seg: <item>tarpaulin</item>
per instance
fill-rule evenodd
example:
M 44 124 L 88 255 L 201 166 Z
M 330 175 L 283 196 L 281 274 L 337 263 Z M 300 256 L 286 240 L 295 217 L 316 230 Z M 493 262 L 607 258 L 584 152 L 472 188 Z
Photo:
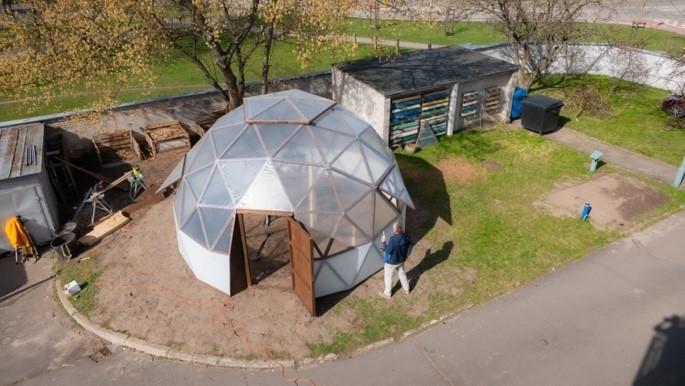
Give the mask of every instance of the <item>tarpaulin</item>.
M 11 218 L 6 222 L 5 227 L 5 232 L 6 236 L 10 243 L 15 249 L 19 247 L 25 247 L 30 248 L 31 244 L 27 234 L 24 229 L 24 228 L 17 216 Z

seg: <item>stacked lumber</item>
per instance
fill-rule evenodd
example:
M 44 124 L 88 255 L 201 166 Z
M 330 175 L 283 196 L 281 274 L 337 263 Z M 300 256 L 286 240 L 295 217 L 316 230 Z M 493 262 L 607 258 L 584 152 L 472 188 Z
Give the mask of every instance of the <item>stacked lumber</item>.
M 190 141 L 189 134 L 182 126 L 180 122 L 174 120 L 147 125 L 143 129 L 144 133 L 153 157 L 159 153 L 180 148 L 190 149 L 191 145 Z
M 115 162 L 128 159 L 135 158 L 142 159 L 141 149 L 137 142 L 133 139 L 130 128 L 107 133 L 102 133 L 95 136 L 93 140 L 96 145 L 103 163 Z

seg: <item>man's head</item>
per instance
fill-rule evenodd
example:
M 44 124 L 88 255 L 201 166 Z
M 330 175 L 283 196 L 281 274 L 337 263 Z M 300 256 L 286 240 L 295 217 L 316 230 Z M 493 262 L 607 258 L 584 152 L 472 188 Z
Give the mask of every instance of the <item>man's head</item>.
M 393 232 L 396 234 L 402 233 L 402 226 L 399 222 L 395 222 L 393 225 Z

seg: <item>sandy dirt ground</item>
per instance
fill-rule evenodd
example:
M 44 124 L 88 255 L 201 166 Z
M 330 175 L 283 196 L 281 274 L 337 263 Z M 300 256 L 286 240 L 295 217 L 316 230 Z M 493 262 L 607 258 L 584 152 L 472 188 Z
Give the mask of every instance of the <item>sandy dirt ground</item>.
M 538 206 L 546 209 L 556 216 L 579 217 L 583 205 L 587 202 L 592 206 L 590 221 L 596 228 L 611 229 L 629 229 L 642 216 L 667 202 L 668 198 L 664 193 L 634 178 L 612 173 L 613 174 L 600 174 L 583 183 L 571 182 L 566 183 L 554 190 L 538 202 Z
M 97 281 L 96 309 L 91 315 L 94 321 L 114 330 L 188 352 L 247 358 L 286 357 L 300 359 L 309 355 L 308 342 L 329 341 L 337 331 L 356 331 L 360 326 L 360 316 L 349 307 L 335 308 L 342 299 L 376 299 L 383 285 L 381 271 L 351 291 L 316 299 L 320 315 L 315 318 L 311 317 L 292 291 L 285 218 L 273 218 L 267 227 L 263 216 L 245 216 L 249 257 L 255 285 L 232 297 L 226 295 L 197 280 L 187 266 L 178 251 L 171 206 L 173 197 L 163 198 L 161 194 L 154 194 L 154 185 L 135 202 L 126 209 L 134 220 L 82 256 L 93 256 L 104 271 Z M 417 242 L 406 265 L 412 284 L 411 304 L 407 309 L 410 315 L 416 316 L 427 310 L 429 294 L 434 291 L 459 291 L 458 279 L 448 281 L 450 288 L 437 288 L 428 280 L 419 280 L 422 273 L 431 269 L 449 256 L 452 243 L 434 247 L 424 236 L 427 230 L 436 227 L 449 227 L 448 223 L 431 213 L 410 210 L 408 217 L 410 237 Z M 469 182 L 484 176 L 484 169 L 454 160 L 441 166 L 449 178 Z M 157 186 L 175 164 L 169 156 L 151 168 L 142 165 L 147 181 Z M 465 280 L 475 280 L 475 272 L 463 272 Z M 416 202 L 418 208 L 429 206 Z M 401 290 L 395 297 L 402 298 Z M 447 207 L 443 216 L 449 216 Z

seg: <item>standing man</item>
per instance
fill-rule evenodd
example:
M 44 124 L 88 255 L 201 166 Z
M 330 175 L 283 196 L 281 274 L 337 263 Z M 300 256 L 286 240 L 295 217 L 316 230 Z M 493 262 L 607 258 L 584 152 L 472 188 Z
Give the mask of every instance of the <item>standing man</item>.
M 384 279 L 385 289 L 380 295 L 390 300 L 392 294 L 391 291 L 394 272 L 397 270 L 399 279 L 404 292 L 408 295 L 410 290 L 407 277 L 403 265 L 407 258 L 412 244 L 409 238 L 403 232 L 401 224 L 397 222 L 393 224 L 393 236 L 387 241 L 384 233 L 382 238 L 384 257 Z

